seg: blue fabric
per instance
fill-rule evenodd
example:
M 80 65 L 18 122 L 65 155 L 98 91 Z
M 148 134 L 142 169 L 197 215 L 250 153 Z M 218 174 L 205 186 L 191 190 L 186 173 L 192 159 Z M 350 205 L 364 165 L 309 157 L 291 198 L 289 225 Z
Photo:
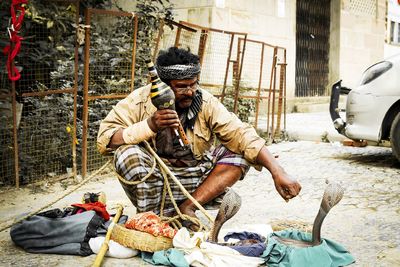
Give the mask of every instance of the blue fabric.
M 292 246 L 288 246 L 277 241 L 273 236 L 295 239 L 298 240 L 311 241 L 311 235 L 297 230 L 283 230 L 285 231 L 275 232 L 270 235 L 268 239 L 267 247 L 261 257 L 265 259 L 266 264 L 271 267 L 305 267 L 303 266 L 312 267 L 332 267 L 345 266 L 355 262 L 355 260 L 351 254 L 341 245 L 333 241 L 326 239 L 322 239 L 322 243 L 317 246 L 303 248 L 299 248 Z
M 225 235 L 224 240 L 226 241 L 230 239 L 228 238 L 232 238 L 242 240 L 253 239 L 262 242 L 266 241 L 264 240 L 266 239 L 262 236 L 256 233 L 244 231 L 240 232 L 230 232 Z
M 164 250 L 153 252 L 155 253 L 144 252 L 140 253 L 143 260 L 153 265 L 160 265 L 176 267 L 189 267 L 189 265 L 184 256 L 183 252 L 180 251 L 176 249 L 167 249 L 169 250 Z
M 229 232 L 224 238 L 225 242 L 226 241 L 230 238 L 232 238 L 242 240 L 247 240 L 252 239 L 258 241 L 258 243 L 244 245 L 240 245 L 230 246 L 229 247 L 237 251 L 243 255 L 247 256 L 256 257 L 260 257 L 266 248 L 266 246 L 264 242 L 265 238 L 260 235 L 259 234 L 245 231 L 241 232 Z

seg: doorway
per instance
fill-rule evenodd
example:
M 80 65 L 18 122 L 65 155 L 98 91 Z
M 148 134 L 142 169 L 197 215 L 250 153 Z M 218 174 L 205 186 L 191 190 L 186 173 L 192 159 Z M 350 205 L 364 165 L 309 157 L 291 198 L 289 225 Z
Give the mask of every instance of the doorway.
M 311 97 L 326 96 L 330 93 L 327 89 L 329 80 L 329 68 L 330 14 L 331 5 L 330 0 L 298 0 L 296 3 L 296 60 L 295 93 L 295 97 Z

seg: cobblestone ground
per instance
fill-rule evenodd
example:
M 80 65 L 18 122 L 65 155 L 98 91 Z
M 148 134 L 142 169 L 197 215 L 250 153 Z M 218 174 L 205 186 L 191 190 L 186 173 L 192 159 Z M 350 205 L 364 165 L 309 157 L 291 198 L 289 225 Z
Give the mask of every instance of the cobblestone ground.
M 278 160 L 286 170 L 300 181 L 303 187 L 300 196 L 287 203 L 281 199 L 275 191 L 271 177 L 267 171 L 258 172 L 252 168 L 246 178 L 233 187 L 242 197 L 242 207 L 238 214 L 223 227 L 229 227 L 252 223 L 272 223 L 285 220 L 312 223 L 318 210 L 325 186 L 326 180 L 340 182 L 346 188 L 345 195 L 340 203 L 331 210 L 322 227 L 322 237 L 332 239 L 346 247 L 356 259 L 354 266 L 400 266 L 400 165 L 391 155 L 390 149 L 377 147 L 366 147 L 362 148 L 346 147 L 334 144 L 301 141 L 276 144 L 269 147 L 270 151 L 279 156 Z M 84 257 L 28 254 L 15 247 L 9 238 L 9 231 L 0 233 L 0 266 L 88 266 L 94 261 L 94 256 Z M 36 209 L 56 196 L 61 194 L 63 190 L 52 187 L 41 193 L 32 194 L 29 189 L 7 191 L 0 194 L 1 213 L 3 221 L 27 210 L 27 208 Z M 123 196 L 123 192 L 115 178 L 108 177 L 87 184 L 79 191 L 58 203 L 59 207 L 75 201 L 85 192 L 90 191 L 95 192 L 104 190 L 111 201 L 128 204 L 128 200 Z M 149 266 L 137 258 L 123 260 L 106 258 L 103 266 Z M 20 194 L 24 195 L 25 203 L 18 201 Z

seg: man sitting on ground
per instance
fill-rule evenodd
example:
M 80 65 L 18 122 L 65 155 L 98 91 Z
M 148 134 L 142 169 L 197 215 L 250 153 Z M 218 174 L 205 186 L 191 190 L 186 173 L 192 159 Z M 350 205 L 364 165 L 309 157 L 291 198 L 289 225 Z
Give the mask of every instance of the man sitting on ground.
M 101 123 L 97 141 L 99 151 L 104 154 L 115 150 L 114 161 L 116 170 L 125 181 L 139 181 L 150 172 L 154 161 L 151 155 L 140 143 L 145 140 L 155 144 L 156 153 L 167 162 L 170 169 L 192 196 L 202 205 L 206 204 L 223 194 L 227 188 L 244 178 L 251 165 L 260 171 L 263 166 L 271 173 L 277 191 L 285 201 L 297 196 L 301 188 L 300 184 L 286 173 L 267 149 L 264 139 L 258 136 L 253 127 L 239 120 L 235 114 L 231 113 L 210 93 L 200 88 L 198 79 L 200 72 L 199 57 L 186 50 L 172 47 L 166 51 L 162 51 L 156 60 L 156 67 L 159 77 L 172 88 L 175 95 L 175 103 L 176 111 L 171 109 L 157 110 L 149 96 L 151 84 L 135 90 L 127 97 L 118 103 Z M 153 211 L 159 215 L 164 183 L 160 169 L 156 167 L 150 178 L 134 186 L 121 182 L 123 188 L 138 212 Z M 195 217 L 196 207 L 180 190 L 175 184 L 171 182 L 172 191 L 182 213 Z M 180 121 L 192 145 L 190 149 L 182 149 L 177 139 L 171 135 L 171 128 L 176 128 Z M 174 209 L 167 193 L 164 215 L 172 215 Z M 215 136 L 221 144 L 212 149 Z M 131 125 L 125 124 L 128 119 Z

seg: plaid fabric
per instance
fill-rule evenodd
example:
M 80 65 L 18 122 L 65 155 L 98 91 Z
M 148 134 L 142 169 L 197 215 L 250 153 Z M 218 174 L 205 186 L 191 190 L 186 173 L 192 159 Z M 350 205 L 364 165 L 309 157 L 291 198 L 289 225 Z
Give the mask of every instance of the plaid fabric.
M 238 166 L 242 168 L 242 175 L 241 179 L 243 179 L 249 169 L 249 164 L 241 155 L 235 154 L 221 145 L 214 149 L 211 153 L 205 156 L 205 160 L 201 161 L 197 166 L 191 167 L 175 167 L 166 162 L 167 165 L 189 193 L 192 193 L 206 178 L 216 164 L 224 164 Z M 119 175 L 128 181 L 136 181 L 140 180 L 148 174 L 151 169 L 154 160 L 150 153 L 143 147 L 139 145 L 125 145 L 118 148 L 115 153 L 114 158 L 115 169 Z M 136 208 L 138 212 L 152 211 L 159 215 L 164 183 L 164 179 L 157 164 L 153 174 L 143 182 L 136 185 L 128 185 L 121 182 L 121 184 L 128 197 Z M 170 184 L 173 196 L 179 206 L 186 198 L 177 185 L 170 179 Z M 164 210 L 164 214 L 168 215 L 175 210 L 167 192 Z

